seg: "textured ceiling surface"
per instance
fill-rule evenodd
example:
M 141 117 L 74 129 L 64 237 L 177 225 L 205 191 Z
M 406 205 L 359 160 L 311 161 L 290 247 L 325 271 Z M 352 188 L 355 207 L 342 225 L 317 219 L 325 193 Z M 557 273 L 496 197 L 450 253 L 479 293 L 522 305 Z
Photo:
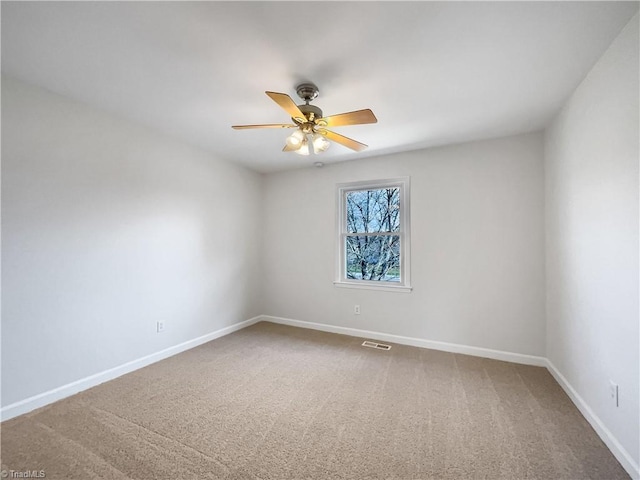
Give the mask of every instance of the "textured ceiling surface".
M 638 9 L 638 2 L 88 2 L 6 2 L 2 2 L 2 69 L 3 73 L 146 125 L 212 152 L 216 157 L 234 161 L 263 173 L 311 165 L 318 160 L 329 163 L 370 156 L 532 131 L 543 128 Z M 315 102 L 328 115 L 371 107 L 378 119 L 378 124 L 336 127 L 334 131 L 370 145 L 365 152 L 355 153 L 336 143 L 324 154 L 305 157 L 282 151 L 288 130 L 231 130 L 233 123 L 288 123 L 288 115 L 263 93 L 267 90 L 288 93 L 296 101 L 295 86 L 302 81 L 316 82 L 321 92 Z

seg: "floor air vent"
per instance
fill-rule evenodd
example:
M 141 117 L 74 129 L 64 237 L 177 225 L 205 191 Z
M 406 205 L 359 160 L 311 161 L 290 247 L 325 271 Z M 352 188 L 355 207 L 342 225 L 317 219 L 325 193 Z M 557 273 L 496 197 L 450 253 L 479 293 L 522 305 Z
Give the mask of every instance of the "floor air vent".
M 363 346 L 384 350 L 390 350 L 391 346 L 389 345 L 374 342 L 370 341 L 364 341 L 362 345 Z

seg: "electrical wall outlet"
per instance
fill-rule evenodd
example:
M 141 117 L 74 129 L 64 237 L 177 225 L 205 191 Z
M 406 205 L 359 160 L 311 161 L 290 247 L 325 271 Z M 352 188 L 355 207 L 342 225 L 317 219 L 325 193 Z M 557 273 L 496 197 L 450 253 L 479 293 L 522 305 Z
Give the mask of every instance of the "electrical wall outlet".
M 360 305 L 355 305 L 354 308 L 354 314 L 359 315 L 360 315 L 361 311 L 360 310 Z
M 157 333 L 160 333 L 164 331 L 165 327 L 164 322 L 160 321 L 157 321 Z
M 609 383 L 609 389 L 610 397 L 612 401 L 615 405 L 617 408 L 619 405 L 619 389 L 617 384 L 610 380 Z

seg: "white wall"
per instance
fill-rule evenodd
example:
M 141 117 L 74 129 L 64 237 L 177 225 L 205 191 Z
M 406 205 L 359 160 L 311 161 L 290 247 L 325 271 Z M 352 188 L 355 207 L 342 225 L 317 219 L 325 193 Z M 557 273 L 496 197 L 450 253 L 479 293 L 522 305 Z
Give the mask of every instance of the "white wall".
M 259 314 L 259 243 L 262 176 L 217 160 L 207 154 L 142 127 L 3 76 L 2 91 L 2 405 L 5 406 L 233 324 Z M 156 334 L 156 320 L 165 322 L 166 331 Z
M 637 466 L 640 459 L 639 424 L 639 290 L 638 181 L 639 139 L 638 20 L 637 14 L 588 75 L 547 130 L 545 138 L 547 285 L 547 357 L 632 458 Z M 609 397 L 609 379 L 619 384 L 620 406 L 616 408 Z
M 335 164 L 319 169 L 313 168 L 273 174 L 265 176 L 264 314 L 299 320 L 533 355 L 545 355 L 543 192 L 543 143 L 541 134 L 530 134 Z M 393 177 L 411 176 L 412 265 L 412 293 L 402 293 L 338 288 L 333 285 L 336 254 L 336 183 Z M 353 315 L 353 304 L 361 305 L 361 315 Z

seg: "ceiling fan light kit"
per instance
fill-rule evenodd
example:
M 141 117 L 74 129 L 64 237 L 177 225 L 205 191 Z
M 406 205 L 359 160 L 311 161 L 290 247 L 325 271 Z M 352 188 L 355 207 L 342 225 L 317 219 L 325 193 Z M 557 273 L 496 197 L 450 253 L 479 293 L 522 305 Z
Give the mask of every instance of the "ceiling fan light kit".
M 320 153 L 325 151 L 329 148 L 330 144 L 330 143 L 325 137 L 318 133 L 313 134 L 313 142 L 314 152 L 316 153 Z
M 283 93 L 265 91 L 266 94 L 291 116 L 292 124 L 235 125 L 231 128 L 238 129 L 267 128 L 297 128 L 287 139 L 283 151 L 288 152 L 292 151 L 298 154 L 308 156 L 312 150 L 315 155 L 321 153 L 328 149 L 333 141 L 355 151 L 365 150 L 366 145 L 327 129 L 326 127 L 334 127 L 352 125 L 377 123 L 377 119 L 370 109 L 361 110 L 324 117 L 322 111 L 319 107 L 309 104 L 320 94 L 318 89 L 313 83 L 302 83 L 296 87 L 296 93 L 305 103 L 297 106 L 290 96 Z
M 293 151 L 298 154 L 306 156 L 308 156 L 310 152 L 309 148 L 309 144 L 308 140 L 305 135 L 301 143 L 300 147 L 294 150 Z
M 300 147 L 301 147 L 302 143 L 305 138 L 304 134 L 301 130 L 297 130 L 287 138 L 286 142 L 288 146 L 296 149 Z

